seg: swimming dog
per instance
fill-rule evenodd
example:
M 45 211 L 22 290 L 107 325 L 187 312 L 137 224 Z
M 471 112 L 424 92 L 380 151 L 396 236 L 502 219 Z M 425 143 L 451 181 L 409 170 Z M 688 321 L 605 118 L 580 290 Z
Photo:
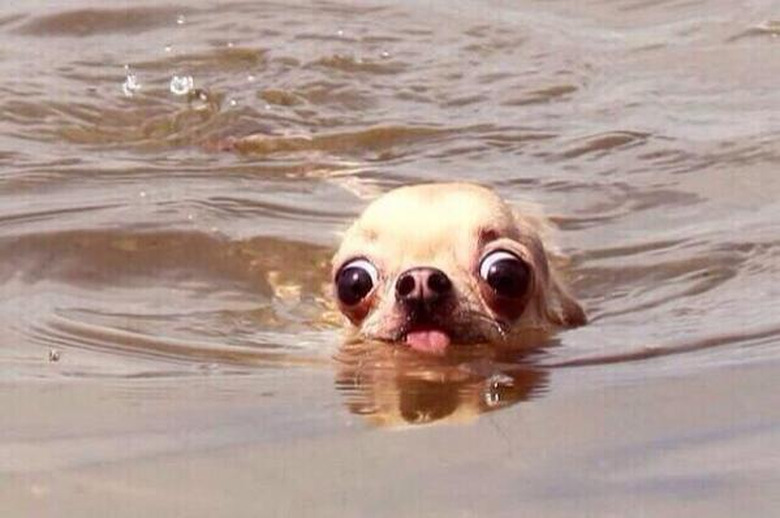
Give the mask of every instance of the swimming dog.
M 557 329 L 577 326 L 586 323 L 586 313 L 569 292 L 558 270 L 556 256 L 549 240 L 549 227 L 542 216 L 513 208 L 490 189 L 466 182 L 407 186 L 393 190 L 372 202 L 347 231 L 333 260 L 334 293 L 340 310 L 349 320 L 362 338 L 406 344 L 414 350 L 434 354 L 444 354 L 452 345 L 481 343 L 499 346 L 514 346 L 525 343 L 528 336 L 545 335 Z

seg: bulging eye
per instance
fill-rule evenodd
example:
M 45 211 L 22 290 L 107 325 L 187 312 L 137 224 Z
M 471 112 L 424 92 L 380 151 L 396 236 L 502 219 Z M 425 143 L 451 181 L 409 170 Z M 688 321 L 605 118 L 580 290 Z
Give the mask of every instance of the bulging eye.
M 502 250 L 496 250 L 484 256 L 480 264 L 479 271 L 480 276 L 500 297 L 511 298 L 519 298 L 526 294 L 530 280 L 530 270 L 526 262 L 510 252 Z
M 376 267 L 372 263 L 365 259 L 357 259 L 345 264 L 338 272 L 335 280 L 339 300 L 346 306 L 354 306 L 364 299 L 372 290 L 378 281 L 378 272 Z

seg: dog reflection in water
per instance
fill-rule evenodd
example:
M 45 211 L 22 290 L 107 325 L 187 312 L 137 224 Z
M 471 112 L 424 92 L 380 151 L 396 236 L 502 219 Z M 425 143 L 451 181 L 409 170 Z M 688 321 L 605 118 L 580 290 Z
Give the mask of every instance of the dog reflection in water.
M 364 416 L 370 423 L 380 426 L 396 428 L 411 425 L 422 425 L 437 422 L 466 422 L 476 418 L 479 414 L 495 410 L 541 395 L 547 386 L 547 372 L 527 366 L 521 366 L 512 358 L 501 359 L 488 347 L 475 346 L 440 356 L 421 355 L 412 350 L 377 342 L 358 342 L 344 344 L 337 355 L 338 365 L 337 388 L 344 393 L 350 412 Z

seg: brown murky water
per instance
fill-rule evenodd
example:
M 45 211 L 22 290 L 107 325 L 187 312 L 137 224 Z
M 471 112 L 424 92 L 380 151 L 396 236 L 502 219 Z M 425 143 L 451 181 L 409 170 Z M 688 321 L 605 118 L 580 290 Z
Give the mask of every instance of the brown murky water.
M 771 0 L 442 2 L 348 3 L 191 2 L 170 6 L 141 1 L 125 4 L 35 1 L 0 5 L 0 398 L 0 512 L 4 516 L 217 516 L 691 516 L 774 515 L 780 507 L 780 199 L 780 4 Z M 328 260 L 338 234 L 372 197 L 400 184 L 453 178 L 489 184 L 510 200 L 535 200 L 551 214 L 572 260 L 572 283 L 593 317 L 591 325 L 565 333 L 529 358 L 495 358 L 477 348 L 439 361 L 361 344 L 343 344 L 338 321 L 327 301 Z

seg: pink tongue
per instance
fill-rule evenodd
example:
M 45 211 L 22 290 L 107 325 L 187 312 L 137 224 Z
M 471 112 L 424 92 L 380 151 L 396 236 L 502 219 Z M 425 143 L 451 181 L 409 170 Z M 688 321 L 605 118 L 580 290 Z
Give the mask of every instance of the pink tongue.
M 445 333 L 441 331 L 433 329 L 420 330 L 410 331 L 406 336 L 406 342 L 412 349 L 423 352 L 433 354 L 443 354 L 450 343 L 450 337 Z

